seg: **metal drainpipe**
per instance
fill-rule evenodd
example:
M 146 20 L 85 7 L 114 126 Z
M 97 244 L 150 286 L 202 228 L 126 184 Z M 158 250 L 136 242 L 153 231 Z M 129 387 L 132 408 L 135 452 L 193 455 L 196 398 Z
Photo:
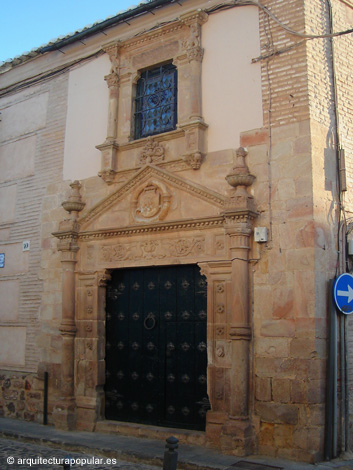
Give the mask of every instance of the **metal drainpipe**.
M 347 344 L 347 315 L 339 318 L 340 326 L 341 354 L 341 376 L 342 380 L 341 401 L 341 452 L 346 452 L 349 448 L 349 406 Z M 331 49 L 332 82 L 333 90 L 333 99 L 335 122 L 335 146 L 337 167 L 338 193 L 340 208 L 341 211 L 341 199 L 342 193 L 339 162 L 340 156 L 339 114 L 338 109 L 337 88 L 334 44 L 332 36 L 330 39 Z M 346 231 L 346 227 L 343 222 L 339 227 L 338 249 L 340 254 L 340 264 L 341 273 L 346 272 L 346 242 L 345 237 Z M 333 433 L 333 457 L 337 457 L 337 398 L 334 396 L 333 407 Z M 333 12 L 331 0 L 326 0 L 328 7 L 330 34 L 333 34 Z M 337 395 L 337 361 L 334 361 L 335 370 L 334 375 L 336 378 L 334 388 L 334 395 Z M 335 348 L 333 354 L 337 353 L 337 339 Z M 337 315 L 335 320 L 337 324 Z

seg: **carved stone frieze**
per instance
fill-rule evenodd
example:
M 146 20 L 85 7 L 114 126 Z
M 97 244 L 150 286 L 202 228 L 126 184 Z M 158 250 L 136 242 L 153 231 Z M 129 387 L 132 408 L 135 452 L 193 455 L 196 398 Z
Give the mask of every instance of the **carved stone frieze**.
M 163 146 L 151 136 L 150 135 L 147 139 L 145 146 L 142 151 L 138 159 L 137 166 L 153 163 L 154 164 L 162 162 L 164 159 L 165 150 Z
M 173 172 L 183 171 L 189 169 L 190 165 L 187 164 L 184 159 L 176 159 L 178 160 L 166 161 L 158 164 L 158 166 L 167 170 Z
M 182 258 L 185 257 L 205 253 L 205 241 L 204 237 L 195 237 L 191 238 L 158 240 L 149 240 L 137 242 L 120 243 L 113 245 L 102 246 L 100 258 L 102 263 L 112 263 L 125 260 L 139 260 L 143 259 L 147 260 L 152 259 L 162 259 L 172 257 Z

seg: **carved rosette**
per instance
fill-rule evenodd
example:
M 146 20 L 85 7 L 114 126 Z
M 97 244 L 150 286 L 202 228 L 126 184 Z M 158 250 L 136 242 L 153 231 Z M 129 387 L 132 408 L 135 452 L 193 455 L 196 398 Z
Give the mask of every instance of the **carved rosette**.
M 151 136 L 146 138 L 146 143 L 139 157 L 137 162 L 137 166 L 148 164 L 155 164 L 159 163 L 163 161 L 165 156 L 165 151 L 164 147 Z

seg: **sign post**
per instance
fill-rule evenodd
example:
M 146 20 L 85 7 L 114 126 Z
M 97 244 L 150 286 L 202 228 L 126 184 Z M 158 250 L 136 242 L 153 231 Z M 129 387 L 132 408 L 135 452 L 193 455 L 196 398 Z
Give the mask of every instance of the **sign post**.
M 353 313 L 353 276 L 348 273 L 342 273 L 336 280 L 333 287 L 333 294 L 336 306 L 343 314 L 347 315 Z

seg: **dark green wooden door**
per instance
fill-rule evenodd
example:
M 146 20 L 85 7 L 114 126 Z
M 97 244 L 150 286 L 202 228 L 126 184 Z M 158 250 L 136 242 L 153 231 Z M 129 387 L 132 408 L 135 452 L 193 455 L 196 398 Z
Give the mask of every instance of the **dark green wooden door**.
M 207 363 L 206 329 L 207 321 L 207 283 L 196 265 L 117 270 L 113 272 L 111 282 L 107 289 L 106 352 L 106 418 L 116 420 L 201 430 L 205 428 L 205 417 L 208 407 L 206 375 Z

